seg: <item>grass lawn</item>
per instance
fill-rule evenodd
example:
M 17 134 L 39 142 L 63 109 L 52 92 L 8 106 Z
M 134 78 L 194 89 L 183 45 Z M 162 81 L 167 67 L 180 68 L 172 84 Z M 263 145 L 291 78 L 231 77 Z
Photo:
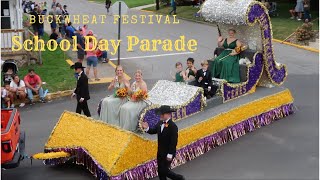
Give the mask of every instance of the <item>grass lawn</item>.
M 294 32 L 298 27 L 302 25 L 302 21 L 293 20 L 289 19 L 290 17 L 289 10 L 291 7 L 291 5 L 286 3 L 278 3 L 278 10 L 279 16 L 277 17 L 271 17 L 273 33 L 273 38 L 283 40 Z M 198 10 L 199 12 L 199 8 L 195 8 L 191 6 L 178 6 L 177 9 L 177 17 L 179 17 L 192 20 L 203 21 L 203 19 L 198 17 L 198 18 L 194 17 L 194 15 Z M 160 10 L 156 11 L 156 13 L 163 14 L 167 14 L 171 11 L 172 7 L 166 7 L 162 6 Z M 314 21 L 313 20 L 315 30 L 319 30 L 319 19 L 318 19 Z M 313 11 L 312 13 L 311 11 L 312 18 L 315 19 L 319 17 L 319 12 L 315 11 Z M 145 8 L 144 10 L 155 11 L 155 7 Z
M 46 85 L 42 85 L 44 89 L 49 89 L 49 92 L 53 92 L 73 89 L 75 86 L 75 80 L 73 70 L 69 68 L 69 66 L 65 60 L 67 57 L 64 57 L 64 52 L 58 48 L 56 51 L 49 51 L 47 50 L 42 52 L 42 55 L 43 65 L 32 65 L 23 67 L 19 69 L 19 76 L 21 79 L 28 73 L 28 69 L 32 68 L 36 70 L 35 71 L 41 78 L 43 82 L 46 82 Z M 44 34 L 43 38 L 46 42 L 49 38 L 48 34 Z
M 123 0 L 127 5 L 130 8 L 141 6 L 155 3 L 155 0 Z M 105 0 L 88 0 L 90 1 L 94 1 L 102 3 L 105 3 Z M 116 2 L 116 0 L 113 0 L 112 3 Z

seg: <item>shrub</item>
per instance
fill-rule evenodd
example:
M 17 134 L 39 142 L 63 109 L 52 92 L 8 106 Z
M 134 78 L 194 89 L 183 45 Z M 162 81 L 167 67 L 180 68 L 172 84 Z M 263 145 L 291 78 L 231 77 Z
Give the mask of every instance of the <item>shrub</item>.
M 312 39 L 314 36 L 314 31 L 312 30 L 313 24 L 309 22 L 305 22 L 307 23 L 304 23 L 301 27 L 297 29 L 296 34 L 296 40 L 299 41 L 306 41 Z

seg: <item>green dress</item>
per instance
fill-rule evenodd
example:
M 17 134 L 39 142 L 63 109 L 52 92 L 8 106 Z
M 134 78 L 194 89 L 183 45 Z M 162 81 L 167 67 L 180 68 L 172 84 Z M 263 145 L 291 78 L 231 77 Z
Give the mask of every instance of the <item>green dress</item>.
M 186 70 L 190 69 L 189 70 L 189 73 L 187 75 L 188 79 L 190 76 L 194 76 L 195 78 L 195 74 L 191 69 L 187 68 Z
M 229 44 L 228 46 L 226 38 L 222 46 L 226 49 L 217 57 L 216 57 L 214 61 L 211 61 L 211 69 L 212 73 L 215 78 L 225 79 L 228 82 L 235 83 L 239 83 L 240 81 L 239 63 L 240 55 L 228 56 L 236 46 L 237 39 Z
M 178 72 L 175 74 L 175 82 L 184 82 L 183 76 L 180 75 L 180 74 L 182 71 Z

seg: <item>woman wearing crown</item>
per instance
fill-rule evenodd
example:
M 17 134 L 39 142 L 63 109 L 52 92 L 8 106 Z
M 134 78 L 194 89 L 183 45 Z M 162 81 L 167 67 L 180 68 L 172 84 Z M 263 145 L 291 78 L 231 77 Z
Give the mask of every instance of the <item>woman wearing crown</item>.
M 224 79 L 229 82 L 234 83 L 238 83 L 240 82 L 239 61 L 240 57 L 239 55 L 240 51 L 236 50 L 239 49 L 236 47 L 241 47 L 241 42 L 235 37 L 236 31 L 233 29 L 229 29 L 228 33 L 229 37 L 224 39 L 220 36 L 219 35 L 218 42 L 218 46 L 220 47 L 224 47 L 224 49 L 221 54 L 217 57 L 215 59 L 211 64 L 211 71 L 214 77 L 217 78 Z

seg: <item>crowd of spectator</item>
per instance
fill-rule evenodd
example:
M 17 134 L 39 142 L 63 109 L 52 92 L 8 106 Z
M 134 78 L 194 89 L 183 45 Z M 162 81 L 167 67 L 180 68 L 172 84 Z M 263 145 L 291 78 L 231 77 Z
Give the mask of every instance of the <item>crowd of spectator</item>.
M 23 107 L 25 106 L 26 98 L 30 99 L 29 100 L 29 104 L 34 104 L 34 95 L 39 95 L 39 101 L 43 103 L 45 103 L 45 97 L 46 93 L 44 91 L 42 87 L 42 81 L 39 75 L 36 74 L 34 69 L 28 69 L 28 74 L 24 76 L 23 80 L 21 79 L 20 78 L 18 74 L 13 74 L 12 76 L 12 80 L 10 81 L 5 81 L 4 83 L 4 87 L 1 87 L 1 100 L 2 104 L 1 108 L 14 108 L 15 104 L 14 103 L 19 101 L 20 102 L 19 107 Z

